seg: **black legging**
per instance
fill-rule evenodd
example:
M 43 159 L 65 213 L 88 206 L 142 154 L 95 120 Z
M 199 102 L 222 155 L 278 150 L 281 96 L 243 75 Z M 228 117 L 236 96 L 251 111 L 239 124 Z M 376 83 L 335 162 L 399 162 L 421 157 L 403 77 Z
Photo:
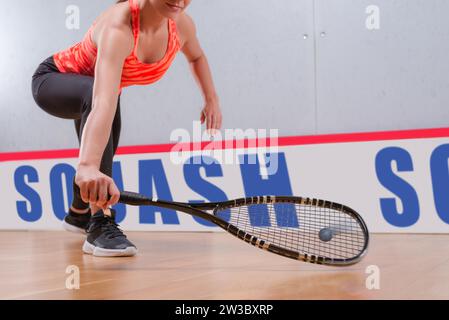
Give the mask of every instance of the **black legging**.
M 39 65 L 32 78 L 32 91 L 34 99 L 38 106 L 51 115 L 61 118 L 74 120 L 76 130 L 80 144 L 84 126 L 92 109 L 94 77 L 70 73 L 62 73 L 56 68 L 52 55 Z M 110 137 L 102 157 L 100 171 L 112 178 L 112 173 L 113 157 L 117 149 L 119 141 L 121 127 L 120 106 L 120 97 L 119 95 L 117 109 L 113 122 Z M 89 204 L 82 201 L 79 188 L 73 180 L 73 187 L 74 193 L 72 205 L 74 208 L 83 210 L 88 208 Z

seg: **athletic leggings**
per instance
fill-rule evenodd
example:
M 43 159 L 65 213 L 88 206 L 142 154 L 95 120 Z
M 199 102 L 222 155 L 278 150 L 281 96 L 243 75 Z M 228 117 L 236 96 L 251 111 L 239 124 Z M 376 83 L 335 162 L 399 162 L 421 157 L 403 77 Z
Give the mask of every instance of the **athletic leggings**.
M 74 120 L 75 127 L 79 143 L 81 143 L 81 139 L 84 126 L 92 109 L 94 77 L 70 73 L 61 73 L 57 68 L 51 55 L 39 65 L 32 78 L 32 91 L 34 99 L 38 106 L 46 112 L 59 118 L 70 119 Z M 112 171 L 113 157 L 117 149 L 119 141 L 121 127 L 120 106 L 120 97 L 119 95 L 117 109 L 113 122 L 109 140 L 103 154 L 100 167 L 100 171 L 112 178 Z M 80 190 L 73 180 L 73 188 L 74 192 L 72 206 L 77 209 L 87 209 L 90 205 L 82 201 L 80 194 Z M 54 130 L 50 130 L 48 134 L 54 134 Z

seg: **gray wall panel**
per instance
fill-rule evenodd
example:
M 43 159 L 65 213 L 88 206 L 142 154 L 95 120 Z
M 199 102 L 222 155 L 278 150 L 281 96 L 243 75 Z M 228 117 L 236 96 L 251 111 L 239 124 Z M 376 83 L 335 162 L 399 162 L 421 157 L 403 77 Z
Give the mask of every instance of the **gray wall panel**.
M 318 101 L 317 106 L 318 132 L 325 133 L 401 129 L 449 126 L 449 21 L 446 16 L 449 11 L 449 0 L 405 0 L 401 1 L 381 0 L 340 0 L 336 1 L 316 0 L 317 59 L 317 81 Z M 365 26 L 366 8 L 374 3 L 380 10 L 380 30 L 369 31 Z M 323 31 L 327 34 L 324 38 L 320 36 Z
M 447 126 L 449 118 L 449 23 L 446 17 L 449 7 L 448 0 L 379 0 L 374 2 L 366 0 L 194 0 L 189 12 L 196 22 L 200 39 L 209 59 L 223 110 L 225 128 L 279 128 L 281 135 L 292 135 L 398 129 Z M 19 2 L 10 2 L 0 13 L 2 47 L 0 51 L 0 66 L 3 76 L 0 80 L 0 151 L 71 148 L 78 145 L 72 122 L 47 115 L 33 101 L 30 88 L 31 76 L 39 63 L 49 55 L 73 44 L 81 39 L 95 18 L 114 1 L 64 0 L 27 0 Z M 121 145 L 164 143 L 169 141 L 170 132 L 176 128 L 191 128 L 202 107 L 202 97 L 181 53 L 163 80 L 151 86 L 126 88 L 122 96 L 122 113 L 123 125 Z M 366 7 L 373 4 L 380 6 L 381 30 L 370 31 L 365 28 Z M 68 30 L 65 26 L 65 7 L 75 4 L 80 8 L 81 21 L 80 30 Z
M 277 0 L 226 0 L 194 0 L 188 13 L 196 20 L 200 40 L 209 58 L 224 114 L 224 126 L 234 128 L 278 128 L 283 135 L 314 133 L 314 82 L 309 80 L 313 78 L 313 41 L 303 41 L 302 34 L 313 28 L 312 1 L 284 0 L 281 6 Z M 5 151 L 78 147 L 73 122 L 55 118 L 41 111 L 32 99 L 30 87 L 31 76 L 39 63 L 54 52 L 67 47 L 80 40 L 97 15 L 113 1 L 92 1 L 28 0 L 21 2 L 11 2 L 7 9 L 0 12 L 0 21 L 6 23 L 7 29 L 1 28 L 2 39 L 6 39 L 6 45 L 1 51 L 2 74 L 7 75 L 0 82 L 0 126 L 3 130 L 0 140 L 0 150 Z M 174 128 L 192 128 L 192 121 L 198 119 L 203 105 L 202 98 L 184 58 L 181 53 L 164 79 L 151 86 L 126 88 L 122 96 L 122 117 L 123 121 L 121 145 L 167 143 Z M 80 8 L 81 18 L 80 30 L 68 30 L 65 26 L 65 9 L 70 4 L 75 4 Z

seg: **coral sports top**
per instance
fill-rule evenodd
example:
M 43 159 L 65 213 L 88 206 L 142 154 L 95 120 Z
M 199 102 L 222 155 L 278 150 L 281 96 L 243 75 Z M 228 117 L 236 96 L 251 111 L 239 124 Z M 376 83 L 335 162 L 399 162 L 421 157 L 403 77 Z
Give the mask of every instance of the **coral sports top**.
M 136 0 L 128 0 L 130 6 L 132 17 L 132 25 L 134 40 L 134 47 L 131 55 L 127 57 L 124 63 L 119 91 L 121 92 L 122 88 L 133 85 L 145 85 L 153 83 L 161 79 L 170 66 L 180 48 L 180 43 L 175 22 L 169 18 L 168 22 L 169 38 L 167 49 L 164 57 L 160 61 L 149 64 L 139 61 L 136 55 L 136 51 L 138 44 L 140 25 L 140 9 Z M 59 52 L 53 55 L 55 64 L 60 72 L 65 73 L 73 73 L 85 75 L 94 76 L 95 66 L 97 55 L 97 49 L 95 44 L 92 40 L 92 33 L 96 22 L 94 22 L 81 42 L 80 42 L 65 50 Z

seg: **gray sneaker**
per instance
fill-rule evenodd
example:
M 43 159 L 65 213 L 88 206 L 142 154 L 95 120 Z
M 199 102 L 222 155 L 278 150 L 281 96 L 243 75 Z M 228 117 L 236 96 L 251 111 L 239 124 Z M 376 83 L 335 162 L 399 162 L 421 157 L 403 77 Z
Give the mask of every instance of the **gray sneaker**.
M 87 232 L 87 238 L 83 246 L 83 251 L 88 254 L 101 257 L 133 256 L 137 253 L 137 249 L 135 245 L 129 241 L 124 233 L 118 227 L 118 225 L 115 221 L 115 215 L 116 213 L 114 209 L 106 209 L 111 211 L 111 216 L 104 214 L 103 210 L 100 210 L 93 215 L 92 216 L 88 225 Z

